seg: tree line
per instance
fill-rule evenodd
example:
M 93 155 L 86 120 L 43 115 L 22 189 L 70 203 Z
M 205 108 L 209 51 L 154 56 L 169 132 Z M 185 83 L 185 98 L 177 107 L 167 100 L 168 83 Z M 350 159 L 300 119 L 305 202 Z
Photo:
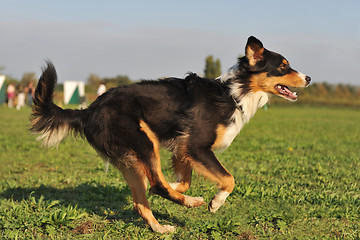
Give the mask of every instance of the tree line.
M 356 86 L 348 84 L 332 84 L 325 82 L 320 83 L 313 83 L 309 85 L 309 87 L 302 89 L 296 89 L 299 96 L 297 103 L 313 104 L 320 104 L 343 105 L 360 106 L 360 86 Z M 102 78 L 95 74 L 90 74 L 86 81 L 86 93 L 92 95 L 91 100 L 96 98 L 96 90 L 101 83 L 106 85 L 107 89 L 136 82 L 125 75 L 118 75 L 114 77 L 106 77 Z M 211 54 L 205 58 L 205 65 L 203 75 L 206 78 L 212 79 L 221 75 L 221 63 L 219 59 L 215 59 Z M 22 78 L 20 80 L 7 76 L 5 85 L 14 84 L 19 90 L 27 86 L 30 81 L 35 85 L 37 81 L 36 74 L 32 72 L 28 72 L 23 74 Z M 270 103 L 280 104 L 286 102 L 278 98 L 272 98 Z M 61 93 L 63 90 L 63 84 L 58 84 L 56 91 Z M 0 67 L 0 71 L 5 68 Z
M 339 105 L 356 106 L 360 107 L 360 86 L 357 86 L 349 84 L 332 84 L 325 82 L 319 83 L 312 83 L 306 88 L 301 89 L 297 89 L 299 94 L 298 103 L 311 104 L 318 104 L 323 105 L 321 104 L 332 105 Z

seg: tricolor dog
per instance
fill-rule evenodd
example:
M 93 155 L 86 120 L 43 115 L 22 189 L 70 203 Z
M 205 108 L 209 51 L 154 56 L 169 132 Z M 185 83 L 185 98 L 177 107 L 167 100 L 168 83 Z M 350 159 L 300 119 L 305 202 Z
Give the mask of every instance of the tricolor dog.
M 252 36 L 248 39 L 245 49 L 245 56 L 238 59 L 237 63 L 228 72 L 216 79 L 206 79 L 190 73 L 184 79 L 170 78 L 153 81 L 145 81 L 112 89 L 100 96 L 86 109 L 80 110 L 62 109 L 53 103 L 53 93 L 58 78 L 54 66 L 49 61 L 43 71 L 35 92 L 33 112 L 31 121 L 32 129 L 48 147 L 56 145 L 69 133 L 82 135 L 105 161 L 109 162 L 121 171 L 130 187 L 132 194 L 134 207 L 145 221 L 149 224 L 153 231 L 161 233 L 172 232 L 176 229 L 172 226 L 161 225 L 153 216 L 146 194 L 148 181 L 150 185 L 149 191 L 186 207 L 197 207 L 204 204 L 204 198 L 188 196 L 183 194 L 191 185 L 192 169 L 217 184 L 219 190 L 208 205 L 210 211 L 215 212 L 223 205 L 226 199 L 233 190 L 235 183 L 234 178 L 219 161 L 213 152 L 218 149 L 223 150 L 228 147 L 244 125 L 255 114 L 256 110 L 266 104 L 270 93 L 295 102 L 297 95 L 288 88 L 307 87 L 311 78 L 291 68 L 288 60 L 279 54 L 265 49 L 259 40 Z M 170 184 L 165 179 L 161 170 L 159 149 L 161 146 L 171 150 L 173 167 L 178 181 Z

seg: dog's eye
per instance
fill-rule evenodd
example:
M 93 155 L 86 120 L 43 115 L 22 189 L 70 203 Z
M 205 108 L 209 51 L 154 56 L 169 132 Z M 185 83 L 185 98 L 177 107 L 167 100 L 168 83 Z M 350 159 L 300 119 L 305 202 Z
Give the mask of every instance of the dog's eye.
M 280 66 L 280 70 L 286 70 L 288 65 L 284 64 L 281 64 Z

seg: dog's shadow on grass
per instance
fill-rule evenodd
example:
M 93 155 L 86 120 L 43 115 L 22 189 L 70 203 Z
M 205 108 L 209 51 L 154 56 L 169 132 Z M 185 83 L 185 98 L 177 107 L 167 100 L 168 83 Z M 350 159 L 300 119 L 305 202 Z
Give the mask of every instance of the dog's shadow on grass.
M 91 182 L 89 183 L 84 183 L 75 187 L 61 188 L 62 189 L 42 185 L 36 188 L 23 188 L 19 187 L 15 188 L 10 188 L 0 193 L 0 198 L 11 199 L 15 201 L 20 201 L 29 199 L 30 195 L 37 200 L 43 197 L 45 201 L 51 201 L 58 200 L 60 204 L 66 207 L 70 205 L 80 208 L 91 214 L 95 214 L 99 216 L 104 217 L 110 221 L 116 220 L 120 220 L 126 223 L 132 223 L 135 225 L 145 225 L 138 213 L 132 209 L 132 203 L 131 192 L 128 186 L 124 186 L 120 188 L 112 186 L 105 186 Z M 180 221 L 174 216 L 170 217 L 166 214 L 154 211 L 154 216 L 160 220 L 166 220 L 180 226 L 184 226 L 184 223 Z

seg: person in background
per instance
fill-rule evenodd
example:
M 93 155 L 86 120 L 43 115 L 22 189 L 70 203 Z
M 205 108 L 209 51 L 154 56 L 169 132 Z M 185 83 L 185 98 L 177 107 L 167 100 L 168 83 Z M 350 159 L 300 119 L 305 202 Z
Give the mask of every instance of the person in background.
M 19 110 L 20 110 L 21 107 L 25 107 L 25 101 L 26 95 L 22 86 L 20 86 L 18 95 L 17 96 L 17 104 L 16 109 Z
M 7 95 L 8 103 L 8 107 L 11 108 L 14 106 L 15 97 L 16 95 L 15 91 L 15 87 L 13 83 L 10 83 L 7 88 Z
M 98 97 L 99 96 L 106 92 L 106 87 L 104 83 L 100 82 L 97 92 Z
M 34 92 L 35 90 L 32 82 L 30 81 L 26 89 L 26 91 L 28 95 L 28 105 L 30 105 L 31 106 L 33 102 L 33 98 Z

